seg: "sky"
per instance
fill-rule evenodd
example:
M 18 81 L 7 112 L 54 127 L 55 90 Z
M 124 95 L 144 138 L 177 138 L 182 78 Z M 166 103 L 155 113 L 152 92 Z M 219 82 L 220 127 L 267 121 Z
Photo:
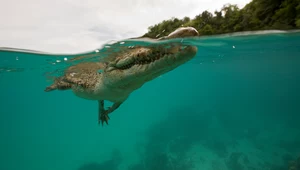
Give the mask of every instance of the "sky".
M 110 0 L 106 1 L 100 0 L 22 0 L 0 0 L 0 47 L 20 48 L 55 53 L 79 53 L 93 50 L 99 48 L 104 44 L 111 41 L 117 41 L 129 38 L 141 36 L 147 32 L 148 27 L 173 17 L 181 19 L 186 16 L 192 18 L 206 10 L 213 12 L 222 8 L 226 3 L 236 4 L 241 8 L 251 1 L 249 0 Z

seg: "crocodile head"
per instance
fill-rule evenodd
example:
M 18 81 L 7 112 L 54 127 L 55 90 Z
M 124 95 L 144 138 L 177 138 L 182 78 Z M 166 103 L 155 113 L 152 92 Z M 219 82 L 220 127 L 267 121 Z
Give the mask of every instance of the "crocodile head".
M 185 46 L 176 44 L 178 45 L 154 47 L 137 47 L 128 51 L 124 54 L 120 55 L 113 60 L 107 63 L 103 73 L 102 82 L 107 86 L 112 86 L 119 89 L 132 91 L 140 87 L 145 83 L 167 72 L 168 72 L 185 63 L 191 59 L 196 55 L 197 49 L 195 46 Z

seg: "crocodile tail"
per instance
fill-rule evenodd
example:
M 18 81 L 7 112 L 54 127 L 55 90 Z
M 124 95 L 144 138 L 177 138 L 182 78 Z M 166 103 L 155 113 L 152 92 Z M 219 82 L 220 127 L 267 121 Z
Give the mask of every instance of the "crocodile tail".
M 56 84 L 52 84 L 51 86 L 46 87 L 44 91 L 47 92 L 52 91 L 57 89 L 57 88 Z
M 72 86 L 71 84 L 65 81 L 64 81 L 63 77 L 59 78 L 56 78 L 53 84 L 47 87 L 46 87 L 44 91 L 47 92 L 55 90 L 67 90 L 71 88 Z

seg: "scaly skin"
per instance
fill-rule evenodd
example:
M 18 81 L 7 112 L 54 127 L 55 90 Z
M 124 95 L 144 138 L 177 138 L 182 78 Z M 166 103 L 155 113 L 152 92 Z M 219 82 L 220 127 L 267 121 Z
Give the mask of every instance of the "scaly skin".
M 114 57 L 105 62 L 86 62 L 77 64 L 66 69 L 64 75 L 57 78 L 52 85 L 48 86 L 45 90 L 46 92 L 54 90 L 65 90 L 72 89 L 73 93 L 77 96 L 85 99 L 98 101 L 98 123 L 104 123 L 108 124 L 109 117 L 108 114 L 111 113 L 119 107 L 129 96 L 133 92 L 147 82 L 178 67 L 191 59 L 196 55 L 197 49 L 195 46 L 185 46 L 170 44 L 171 47 L 162 46 L 140 47 L 130 48 L 126 51 L 118 54 Z M 192 27 L 184 27 L 176 30 L 167 36 L 160 39 L 179 38 L 193 36 L 197 36 L 198 32 Z M 109 109 L 105 110 L 104 107 L 104 100 L 110 101 L 114 103 Z

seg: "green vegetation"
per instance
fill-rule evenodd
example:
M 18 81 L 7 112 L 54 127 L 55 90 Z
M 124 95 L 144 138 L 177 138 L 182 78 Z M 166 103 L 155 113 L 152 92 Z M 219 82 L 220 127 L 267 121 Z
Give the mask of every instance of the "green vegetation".
M 162 21 L 162 22 L 148 28 L 148 33 L 142 36 L 145 37 L 155 38 L 165 36 L 167 35 L 179 27 L 184 26 L 191 26 L 195 28 L 199 31 L 200 35 L 207 35 L 228 33 L 242 31 L 264 30 L 277 29 L 284 30 L 295 29 L 300 28 L 300 0 L 253 0 L 248 4 L 244 8 L 240 9 L 235 5 L 230 4 L 224 5 L 220 11 L 215 11 L 214 14 L 207 11 L 205 11 L 198 15 L 193 19 L 186 17 L 182 19 L 174 18 L 167 20 Z

